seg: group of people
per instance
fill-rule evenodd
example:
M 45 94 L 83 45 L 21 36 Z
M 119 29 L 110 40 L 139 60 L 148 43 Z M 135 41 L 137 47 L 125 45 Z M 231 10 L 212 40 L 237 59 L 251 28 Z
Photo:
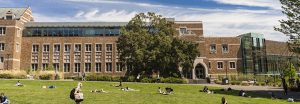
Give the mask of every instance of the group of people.
M 164 92 L 163 90 L 162 92 L 162 90 L 159 86 L 158 88 L 158 94 L 169 95 L 173 93 L 173 89 L 170 87 L 166 87 Z

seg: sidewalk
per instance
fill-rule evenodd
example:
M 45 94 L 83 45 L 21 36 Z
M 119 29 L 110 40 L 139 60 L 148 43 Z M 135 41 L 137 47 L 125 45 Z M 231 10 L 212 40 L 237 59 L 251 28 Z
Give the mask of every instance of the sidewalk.
M 243 90 L 247 92 L 252 92 L 263 95 L 270 95 L 270 99 L 271 98 L 271 94 L 269 93 L 273 92 L 277 98 L 281 98 L 285 99 L 289 98 L 300 99 L 300 92 L 292 92 L 288 91 L 288 95 L 283 95 L 283 88 L 281 87 L 265 86 L 247 86 L 231 85 L 227 85 L 211 84 L 201 84 L 199 85 L 205 86 L 220 87 L 226 89 L 230 87 L 231 88 L 234 90 Z

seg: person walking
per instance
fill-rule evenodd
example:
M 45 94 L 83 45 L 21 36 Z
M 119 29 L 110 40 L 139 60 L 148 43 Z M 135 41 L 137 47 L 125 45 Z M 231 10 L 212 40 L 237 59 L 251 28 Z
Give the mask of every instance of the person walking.
M 282 78 L 282 83 L 284 91 L 284 95 L 288 95 L 287 94 L 288 87 L 287 84 L 285 80 L 286 79 L 282 77 L 281 80 Z
M 86 77 L 85 79 L 86 75 L 84 71 L 82 74 L 82 81 L 86 81 Z

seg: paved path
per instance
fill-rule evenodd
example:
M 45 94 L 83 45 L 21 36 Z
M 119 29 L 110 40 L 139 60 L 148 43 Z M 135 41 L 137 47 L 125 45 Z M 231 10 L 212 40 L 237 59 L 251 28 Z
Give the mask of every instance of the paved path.
M 269 94 L 271 98 L 270 92 L 274 92 L 276 97 L 281 98 L 288 99 L 286 98 L 291 98 L 300 99 L 300 92 L 290 92 L 289 90 L 288 95 L 283 95 L 283 91 L 282 87 L 265 86 L 245 86 L 231 85 L 227 85 L 211 84 L 201 84 L 199 85 L 205 86 L 209 86 L 225 88 L 226 89 L 230 87 L 235 90 L 242 90 L 252 92 L 259 94 L 269 95 L 267 94 Z

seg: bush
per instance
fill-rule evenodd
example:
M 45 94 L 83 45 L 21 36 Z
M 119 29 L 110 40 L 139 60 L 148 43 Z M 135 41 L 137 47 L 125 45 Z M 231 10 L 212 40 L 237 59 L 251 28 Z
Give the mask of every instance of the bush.
M 130 77 L 126 77 L 124 81 L 131 82 L 135 82 L 135 77 L 133 76 L 128 76 Z
M 14 77 L 14 76 L 10 74 L 5 73 L 1 73 L 0 76 L 0 78 L 9 79 L 15 78 Z
M 0 78 L 9 79 L 25 79 L 26 77 L 26 71 L 20 71 L 10 70 L 6 70 L 4 71 L 0 71 Z
M 266 86 L 266 83 L 262 82 L 259 84 L 262 86 Z
M 155 82 L 155 79 L 146 77 L 142 78 L 141 82 L 144 83 L 151 83 Z
M 167 78 L 161 78 L 161 81 L 159 82 L 164 83 L 187 83 L 187 81 L 183 79 L 179 78 L 169 77 Z
M 54 77 L 52 74 L 43 74 L 39 76 L 39 79 L 44 80 L 49 80 Z

